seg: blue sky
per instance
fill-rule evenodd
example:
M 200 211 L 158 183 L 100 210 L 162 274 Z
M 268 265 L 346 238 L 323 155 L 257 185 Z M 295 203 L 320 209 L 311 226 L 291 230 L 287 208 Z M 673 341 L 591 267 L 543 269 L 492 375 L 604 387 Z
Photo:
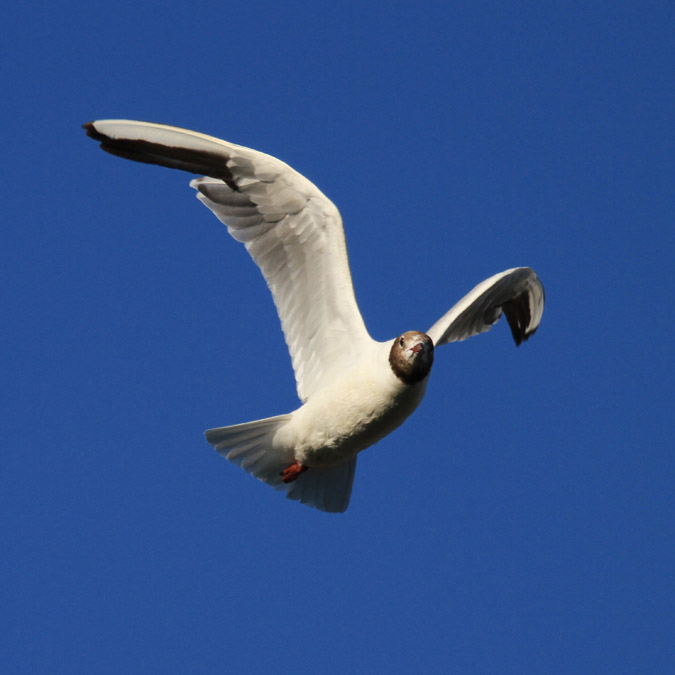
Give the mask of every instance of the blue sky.
M 673 280 L 673 6 L 667 2 L 569 3 L 369 3 L 164 3 L 22 3 L 5 16 L 1 72 L 4 175 L 2 186 L 4 242 L 1 251 L 3 444 L 0 498 L 3 547 L 3 660 L 7 672 L 63 673 L 665 673 L 673 670 Z M 269 293 L 255 265 L 188 189 L 189 175 L 105 156 L 79 127 L 88 120 L 122 116 L 185 126 L 276 155 L 313 180 L 339 207 L 343 216 L 357 299 L 372 336 L 386 340 L 407 329 L 426 329 L 475 283 L 512 265 L 534 266 L 547 288 L 547 305 L 538 335 L 516 350 L 505 324 L 467 342 L 439 348 L 425 401 L 402 428 L 360 457 L 350 509 L 343 515 L 324 514 L 290 502 L 219 457 L 202 438 L 203 429 L 291 411 L 298 405 L 290 363 Z

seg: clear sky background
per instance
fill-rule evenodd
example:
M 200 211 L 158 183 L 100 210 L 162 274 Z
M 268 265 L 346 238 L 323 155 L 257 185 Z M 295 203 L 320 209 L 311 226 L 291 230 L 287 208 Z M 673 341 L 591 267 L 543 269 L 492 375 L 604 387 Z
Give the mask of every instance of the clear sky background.
M 673 442 L 674 74 L 673 2 L 221 3 L 122 2 L 19 3 L 4 12 L 1 68 L 2 180 L 1 312 L 2 449 L 1 458 L 3 673 L 609 673 L 675 673 L 673 609 Z M 188 188 L 189 175 L 124 161 L 101 152 L 79 125 L 108 116 L 182 125 L 276 155 L 313 180 L 339 207 L 343 216 L 357 298 L 371 335 L 385 340 L 406 329 L 426 329 L 478 281 L 512 266 L 532 265 L 546 285 L 547 303 L 538 335 L 516 350 L 505 323 L 470 341 L 439 348 L 426 399 L 401 429 L 361 455 L 348 512 L 328 515 L 291 502 L 222 459 L 201 437 L 204 429 L 287 412 L 298 406 L 289 358 L 270 296 L 256 267 Z

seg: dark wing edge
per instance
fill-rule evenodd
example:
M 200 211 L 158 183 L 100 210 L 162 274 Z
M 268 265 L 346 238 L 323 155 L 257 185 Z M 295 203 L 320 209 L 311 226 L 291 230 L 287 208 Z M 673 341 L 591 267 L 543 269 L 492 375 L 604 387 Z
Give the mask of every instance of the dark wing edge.
M 233 175 L 226 163 L 228 158 L 224 150 L 217 153 L 204 150 L 174 146 L 169 146 L 140 139 L 117 138 L 109 136 L 96 129 L 94 121 L 82 125 L 89 137 L 99 142 L 101 148 L 110 154 L 141 163 L 152 164 L 200 175 L 205 174 L 222 180 L 234 191 L 239 191 Z
M 539 324 L 533 325 L 532 296 L 528 288 L 527 290 L 507 301 L 501 306 L 505 315 L 513 337 L 516 346 L 520 346 L 523 342 L 528 340 L 537 330 Z M 543 285 L 542 288 L 542 303 L 543 301 Z

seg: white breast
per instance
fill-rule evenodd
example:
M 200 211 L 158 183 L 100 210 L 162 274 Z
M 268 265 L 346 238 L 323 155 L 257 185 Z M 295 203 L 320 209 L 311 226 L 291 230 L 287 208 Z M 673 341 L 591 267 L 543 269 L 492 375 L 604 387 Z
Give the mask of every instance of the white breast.
M 416 409 L 424 395 L 428 377 L 413 386 L 402 383 L 392 372 L 388 362 L 390 343 L 374 343 L 373 354 L 368 354 L 353 367 L 336 379 L 332 384 L 313 395 L 308 402 L 292 413 L 292 420 L 280 430 L 274 441 L 274 445 L 293 450 L 296 460 L 308 466 L 327 466 L 339 464 L 355 454 L 375 443 L 395 429 Z

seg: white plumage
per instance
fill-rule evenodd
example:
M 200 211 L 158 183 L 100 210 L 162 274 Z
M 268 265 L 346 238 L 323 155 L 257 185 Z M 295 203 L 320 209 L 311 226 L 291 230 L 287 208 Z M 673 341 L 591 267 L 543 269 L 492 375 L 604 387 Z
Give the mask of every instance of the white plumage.
M 262 272 L 273 295 L 291 357 L 302 406 L 289 414 L 206 431 L 207 440 L 222 454 L 271 486 L 286 490 L 288 497 L 326 511 L 344 511 L 349 502 L 357 454 L 399 426 L 422 401 L 433 359 L 433 346 L 464 339 L 488 330 L 505 313 L 517 345 L 535 332 L 543 313 L 544 290 L 533 270 L 522 267 L 504 271 L 479 284 L 430 328 L 426 333 L 406 332 L 391 342 L 377 343 L 368 334 L 354 297 L 341 219 L 337 208 L 309 181 L 277 158 L 203 134 L 164 125 L 123 120 L 102 120 L 85 125 L 88 135 L 101 142 L 102 149 L 126 158 L 205 175 L 190 182 L 201 200 L 227 227 L 232 237 L 244 245 Z

